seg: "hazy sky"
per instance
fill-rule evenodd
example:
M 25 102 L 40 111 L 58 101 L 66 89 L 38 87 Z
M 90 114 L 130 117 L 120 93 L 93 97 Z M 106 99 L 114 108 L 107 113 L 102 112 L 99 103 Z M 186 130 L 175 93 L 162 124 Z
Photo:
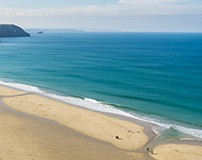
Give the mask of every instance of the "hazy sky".
M 14 23 L 26 28 L 81 28 L 116 31 L 146 31 L 161 32 L 165 31 L 170 32 L 202 32 L 202 0 L 85 0 L 35 0 L 31 1 L 25 0 L 0 0 L 0 23 Z

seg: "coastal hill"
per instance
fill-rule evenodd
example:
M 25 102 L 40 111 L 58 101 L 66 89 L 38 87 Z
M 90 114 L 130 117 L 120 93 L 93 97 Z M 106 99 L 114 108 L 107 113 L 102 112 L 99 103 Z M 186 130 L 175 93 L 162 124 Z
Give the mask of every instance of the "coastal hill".
M 26 32 L 21 28 L 18 26 L 11 24 L 0 24 L 0 37 L 30 37 L 30 34 Z

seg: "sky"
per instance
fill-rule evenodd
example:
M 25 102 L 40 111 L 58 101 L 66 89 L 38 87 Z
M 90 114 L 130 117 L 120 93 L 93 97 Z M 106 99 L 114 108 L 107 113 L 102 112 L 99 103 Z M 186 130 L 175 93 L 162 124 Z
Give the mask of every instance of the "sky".
M 116 31 L 139 32 L 202 32 L 202 0 L 86 0 L 88 1 L 80 0 L 36 0 L 32 1 L 24 0 L 0 0 L 0 24 L 16 24 L 21 26 L 24 28 L 32 28 L 61 29 L 70 28 L 83 29 L 95 31 Z

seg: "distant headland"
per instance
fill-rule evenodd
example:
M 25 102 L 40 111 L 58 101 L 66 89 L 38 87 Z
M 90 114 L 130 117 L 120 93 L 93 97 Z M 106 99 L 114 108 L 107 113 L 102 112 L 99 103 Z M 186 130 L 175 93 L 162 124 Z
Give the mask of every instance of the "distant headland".
M 21 27 L 11 24 L 0 24 L 0 37 L 30 37 L 30 34 L 24 31 Z

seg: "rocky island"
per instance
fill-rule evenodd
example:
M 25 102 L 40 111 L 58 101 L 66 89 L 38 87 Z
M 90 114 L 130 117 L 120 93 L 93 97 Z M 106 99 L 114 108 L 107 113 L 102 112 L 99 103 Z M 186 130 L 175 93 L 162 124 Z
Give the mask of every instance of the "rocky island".
M 30 34 L 24 31 L 21 27 L 11 24 L 0 24 L 0 37 L 30 37 Z

